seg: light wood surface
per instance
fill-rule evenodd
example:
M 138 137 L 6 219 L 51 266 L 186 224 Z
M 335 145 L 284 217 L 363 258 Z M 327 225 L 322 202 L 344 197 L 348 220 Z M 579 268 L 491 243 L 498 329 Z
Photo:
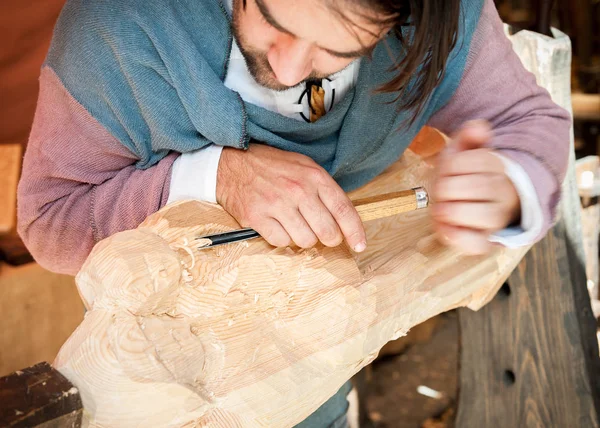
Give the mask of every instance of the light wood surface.
M 22 149 L 20 145 L 15 144 L 0 145 L 0 234 L 7 233 L 14 228 L 16 219 L 16 194 L 21 165 Z
M 190 201 L 173 204 L 150 216 L 138 229 L 117 234 L 97 245 L 77 277 L 79 291 L 89 311 L 84 321 L 63 347 L 53 365 L 80 389 L 86 411 L 84 417 L 90 426 L 119 427 L 139 426 L 290 427 L 303 420 L 332 395 L 350 377 L 374 359 L 384 343 L 405 335 L 410 328 L 441 312 L 463 305 L 478 306 L 483 289 L 485 295 L 500 286 L 527 250 L 498 250 L 488 257 L 465 257 L 437 243 L 431 232 L 428 209 L 366 223 L 369 247 L 358 256 L 343 245 L 332 249 L 320 246 L 307 250 L 271 247 L 261 239 L 196 251 L 189 246 L 193 238 L 240 228 L 236 221 L 216 205 Z M 373 182 L 350 195 L 354 199 L 425 185 L 432 179 L 433 163 L 407 151 L 402 159 Z

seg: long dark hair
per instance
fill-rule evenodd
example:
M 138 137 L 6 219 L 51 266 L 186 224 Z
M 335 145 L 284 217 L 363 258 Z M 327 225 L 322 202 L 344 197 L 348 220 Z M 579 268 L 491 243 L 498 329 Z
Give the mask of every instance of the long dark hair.
M 391 31 L 400 41 L 403 50 L 401 58 L 393 58 L 394 64 L 390 70 L 396 73 L 392 79 L 379 88 L 377 92 L 396 93 L 394 103 L 399 111 L 409 110 L 414 114 L 410 116 L 415 119 L 422 110 L 428 98 L 443 77 L 449 56 L 456 43 L 459 26 L 460 0 L 333 0 L 332 5 L 337 9 L 342 3 L 355 2 L 357 6 L 369 9 L 385 17 L 376 22 L 372 16 L 370 19 L 383 26 L 391 26 Z M 414 77 L 414 84 L 408 84 Z

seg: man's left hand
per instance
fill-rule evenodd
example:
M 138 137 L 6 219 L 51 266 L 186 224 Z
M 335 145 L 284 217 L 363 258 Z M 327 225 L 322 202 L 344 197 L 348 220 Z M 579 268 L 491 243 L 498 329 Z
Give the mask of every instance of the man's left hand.
M 437 168 L 434 183 L 431 189 L 432 204 L 431 211 L 435 230 L 441 242 L 458 249 L 466 254 L 475 255 L 484 254 L 491 250 L 493 244 L 488 239 L 490 235 L 519 221 L 521 209 L 519 196 L 512 182 L 504 172 L 504 165 L 501 159 L 493 154 L 493 149 L 485 147 L 492 137 L 491 129 L 486 122 L 476 121 L 466 124 L 458 133 L 446 151 L 441 154 Z

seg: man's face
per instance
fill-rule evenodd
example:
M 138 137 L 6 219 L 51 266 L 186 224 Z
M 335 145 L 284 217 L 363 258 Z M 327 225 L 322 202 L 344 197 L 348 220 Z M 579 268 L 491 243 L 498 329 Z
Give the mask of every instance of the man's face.
M 323 0 L 247 0 L 245 10 L 242 0 L 233 0 L 233 24 L 235 37 L 252 75 L 259 84 L 275 90 L 284 90 L 311 79 L 321 79 L 343 69 L 358 57 L 368 54 L 372 47 L 384 36 L 387 29 L 373 23 L 362 15 L 370 12 L 363 10 L 344 10 L 345 17 L 328 8 Z

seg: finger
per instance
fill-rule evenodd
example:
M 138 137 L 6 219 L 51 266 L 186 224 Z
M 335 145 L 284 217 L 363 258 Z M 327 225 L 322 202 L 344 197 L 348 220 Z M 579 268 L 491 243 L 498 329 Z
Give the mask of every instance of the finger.
M 504 165 L 498 157 L 491 154 L 489 149 L 476 149 L 444 156 L 439 162 L 436 173 L 440 176 L 449 176 L 488 173 L 504 174 Z
M 329 211 L 338 225 L 350 248 L 357 252 L 362 252 L 366 247 L 366 236 L 362 222 L 358 213 L 350 200 L 337 183 L 333 182 L 332 186 L 319 186 L 319 196 L 324 205 Z
M 489 235 L 485 232 L 467 228 L 463 228 L 439 223 L 435 225 L 436 230 L 436 234 L 440 242 L 444 244 L 452 247 L 468 255 L 480 255 L 488 253 L 494 246 L 488 239 Z
M 455 176 L 444 176 L 439 178 L 435 183 L 431 190 L 431 194 L 432 200 L 436 202 L 453 201 L 476 201 L 480 202 L 487 201 L 497 201 L 506 184 L 506 176 L 499 174 L 484 174 L 475 174 Z
M 301 203 L 299 207 L 300 214 L 302 215 L 319 240 L 325 245 L 330 247 L 334 247 L 340 244 L 343 240 L 343 235 L 337 223 L 329 211 L 319 198 L 311 201 L 312 202 Z
M 270 245 L 277 247 L 285 247 L 290 245 L 292 241 L 291 238 L 284 228 L 275 218 L 265 217 L 260 222 L 253 226 L 251 225 L 247 226 L 255 229 Z
M 443 223 L 455 226 L 472 228 L 490 232 L 500 230 L 507 226 L 510 221 L 510 214 L 504 210 L 502 204 L 494 202 L 444 202 L 431 205 L 431 213 L 434 220 Z
M 465 123 L 453 138 L 449 146 L 449 152 L 458 152 L 480 148 L 484 147 L 490 141 L 493 136 L 491 126 L 487 121 L 481 120 L 473 120 Z
M 282 212 L 279 212 L 276 218 L 296 245 L 301 248 L 310 248 L 317 244 L 318 240 L 316 235 L 298 210 L 294 209 L 290 209 Z

